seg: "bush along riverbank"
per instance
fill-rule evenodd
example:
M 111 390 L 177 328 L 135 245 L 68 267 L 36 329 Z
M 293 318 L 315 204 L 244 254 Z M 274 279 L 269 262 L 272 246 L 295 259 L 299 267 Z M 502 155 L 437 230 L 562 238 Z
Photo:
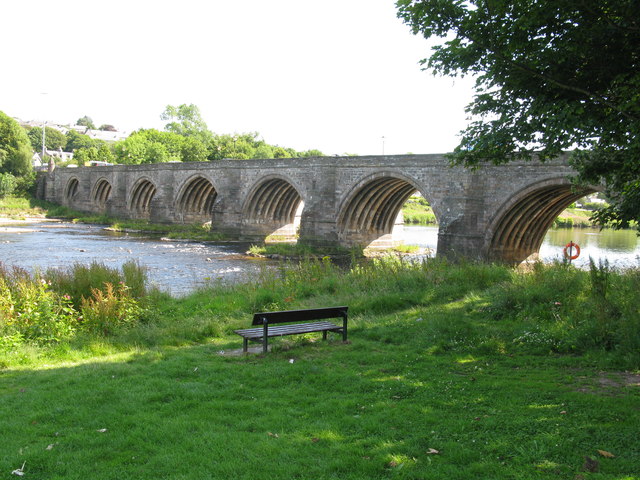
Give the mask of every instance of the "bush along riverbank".
M 30 218 L 47 218 L 64 220 L 69 222 L 102 225 L 107 229 L 118 231 L 136 232 L 162 236 L 172 239 L 178 239 L 198 241 L 225 241 L 224 235 L 212 232 L 210 222 L 202 224 L 198 223 L 192 224 L 157 224 L 142 220 L 130 220 L 113 218 L 106 215 L 92 215 L 76 211 L 70 208 L 35 199 L 17 198 L 0 199 L 0 216 L 14 220 Z
M 47 478 L 276 478 L 493 478 L 497 479 L 634 478 L 640 459 L 639 421 L 640 313 L 637 300 L 640 278 L 638 270 L 615 272 L 603 263 L 583 272 L 567 265 L 537 265 L 527 274 L 498 265 L 452 264 L 442 261 L 411 262 L 385 257 L 345 270 L 326 260 L 309 261 L 264 272 L 252 282 L 235 286 L 215 285 L 178 299 L 134 285 L 144 283 L 140 273 L 107 273 L 99 267 L 31 276 L 5 269 L 0 348 L 0 429 L 4 431 L 0 470 Z M 324 342 L 313 334 L 273 340 L 273 350 L 265 355 L 234 355 L 242 341 L 232 330 L 248 327 L 253 312 L 341 305 L 350 306 L 349 342 L 335 336 Z M 102 317 L 110 328 L 82 326 L 88 316 L 100 316 L 110 289 L 125 303 L 123 318 L 111 313 Z M 73 327 L 49 333 L 49 324 L 69 321 Z M 194 451 L 215 452 L 215 456 L 194 455 Z

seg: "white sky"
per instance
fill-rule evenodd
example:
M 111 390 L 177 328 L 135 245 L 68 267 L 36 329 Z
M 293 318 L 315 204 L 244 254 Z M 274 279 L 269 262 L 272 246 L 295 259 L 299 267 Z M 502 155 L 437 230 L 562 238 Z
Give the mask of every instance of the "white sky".
M 87 114 L 97 126 L 109 123 L 126 132 L 140 128 L 164 128 L 160 116 L 166 105 L 197 104 L 210 130 L 218 134 L 257 131 L 269 143 L 302 150 L 316 148 L 328 155 L 350 153 L 362 155 L 383 153 L 389 154 L 446 152 L 455 148 L 459 131 L 466 125 L 464 107 L 471 99 L 471 79 L 440 78 L 421 70 L 418 61 L 430 53 L 425 39 L 411 35 L 410 28 L 397 19 L 394 0 L 112 0 L 101 2 L 81 0 L 0 0 L 0 37 L 2 68 L 0 75 L 0 111 L 23 120 L 48 120 L 68 124 Z

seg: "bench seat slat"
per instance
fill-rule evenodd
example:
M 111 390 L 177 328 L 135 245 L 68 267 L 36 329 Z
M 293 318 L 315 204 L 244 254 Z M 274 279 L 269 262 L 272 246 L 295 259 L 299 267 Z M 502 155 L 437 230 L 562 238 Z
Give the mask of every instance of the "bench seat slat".
M 268 337 L 296 334 L 309 333 L 323 331 L 342 331 L 343 327 L 330 322 L 316 322 L 312 323 L 287 325 L 269 326 L 268 331 Z M 254 339 L 263 337 L 263 327 L 255 328 L 236 330 L 234 332 L 246 338 Z

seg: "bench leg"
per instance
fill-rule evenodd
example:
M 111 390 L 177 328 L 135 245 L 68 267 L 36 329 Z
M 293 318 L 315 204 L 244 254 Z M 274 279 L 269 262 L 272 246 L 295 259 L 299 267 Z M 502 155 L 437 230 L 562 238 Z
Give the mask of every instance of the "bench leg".
M 343 341 L 346 342 L 347 340 L 347 320 L 346 313 L 345 316 L 343 318 L 343 331 L 342 329 L 343 337 Z
M 264 317 L 263 320 L 263 354 L 266 354 L 268 351 L 268 321 L 266 317 Z
M 247 353 L 248 349 L 248 339 L 243 337 L 243 353 Z
M 327 340 L 327 331 L 325 330 L 322 332 L 323 340 Z

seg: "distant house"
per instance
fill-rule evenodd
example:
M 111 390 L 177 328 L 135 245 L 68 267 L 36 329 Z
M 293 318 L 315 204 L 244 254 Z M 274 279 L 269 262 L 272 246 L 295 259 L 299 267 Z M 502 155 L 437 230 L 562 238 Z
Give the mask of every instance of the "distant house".
M 89 129 L 88 127 L 80 125 L 62 125 L 54 123 L 32 120 L 26 122 L 14 117 L 22 126 L 28 129 L 30 128 L 37 127 L 42 128 L 44 122 L 46 127 L 53 128 L 65 134 L 71 130 L 88 136 L 93 139 L 100 140 L 107 142 L 115 142 L 126 139 L 129 135 L 129 132 L 107 130 Z M 58 155 L 53 155 L 59 157 Z
M 55 158 L 59 159 L 64 162 L 69 161 L 73 159 L 73 153 L 71 152 L 65 152 L 60 149 L 56 150 L 48 150 L 48 148 L 45 152 L 47 156 L 55 157 Z
M 43 166 L 43 163 L 39 153 L 35 152 L 32 157 L 32 165 L 34 169 L 36 169 Z
M 93 139 L 102 140 L 108 142 L 114 142 L 126 139 L 129 133 L 117 131 L 98 130 L 92 129 L 87 129 L 85 134 Z
M 32 164 L 33 170 L 37 172 L 40 171 L 46 171 L 48 168 L 48 164 L 44 163 L 41 158 L 39 153 L 36 152 L 32 157 Z

